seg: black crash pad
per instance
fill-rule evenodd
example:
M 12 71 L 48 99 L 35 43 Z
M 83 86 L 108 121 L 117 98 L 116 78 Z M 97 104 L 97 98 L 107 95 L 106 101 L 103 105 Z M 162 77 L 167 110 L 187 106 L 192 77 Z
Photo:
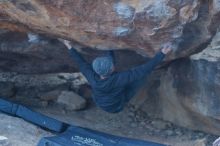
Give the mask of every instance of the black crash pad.
M 62 132 L 67 129 L 68 125 L 55 119 L 49 117 L 34 111 L 24 106 L 16 104 L 12 102 L 10 102 L 1 98 L 0 99 L 0 111 L 4 112 L 11 115 L 19 117 L 23 119 L 39 126 L 43 128 L 45 128 L 51 130 L 55 132 Z
M 166 146 L 164 145 L 147 141 L 138 140 L 120 137 L 112 135 L 107 134 L 100 132 L 84 128 L 76 127 L 77 126 L 72 126 L 68 128 L 68 130 L 61 134 L 57 136 L 51 137 L 46 137 L 41 139 L 38 145 L 39 146 Z

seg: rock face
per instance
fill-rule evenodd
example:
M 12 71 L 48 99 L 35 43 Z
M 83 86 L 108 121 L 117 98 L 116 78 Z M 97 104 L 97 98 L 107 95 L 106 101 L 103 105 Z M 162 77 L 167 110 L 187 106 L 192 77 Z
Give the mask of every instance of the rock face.
M 159 93 L 161 105 L 160 105 L 163 110 L 162 113 L 163 118 L 183 126 L 189 127 L 197 130 L 201 130 L 210 132 L 214 134 L 220 135 L 220 129 L 219 125 L 220 119 L 220 110 L 219 103 L 220 105 L 219 90 L 220 85 L 219 78 L 219 62 L 210 62 L 206 60 L 200 60 L 184 60 L 174 63 L 172 67 L 168 71 L 166 75 L 161 78 L 161 85 L 159 89 Z M 183 67 L 177 67 L 181 65 Z
M 82 44 L 88 46 L 100 49 L 130 49 L 152 56 L 155 52 L 159 50 L 161 44 L 168 42 L 172 42 L 176 53 L 173 53 L 173 57 L 185 56 L 197 51 L 198 47 L 207 43 L 214 34 L 219 24 L 219 19 L 220 5 L 219 0 L 212 0 L 208 1 L 202 0 L 147 0 L 121 0 L 117 1 L 111 0 L 96 0 L 90 1 L 80 0 L 76 1 L 68 0 L 4 0 L 0 2 L 0 28 L 8 28 L 8 29 L 25 31 L 32 30 L 39 33 L 45 33 L 53 36 L 67 38 Z
M 146 89 L 139 92 L 138 98 L 134 99 L 133 104 L 138 105 L 146 112 L 151 115 L 155 115 L 168 121 L 171 121 L 176 124 L 196 130 L 200 130 L 215 134 L 220 136 L 220 97 L 219 99 L 220 91 L 220 68 L 219 64 L 220 58 L 220 33 L 218 33 L 213 39 L 212 43 L 204 50 L 200 53 L 194 55 L 189 58 L 181 59 L 177 60 L 170 64 L 168 68 L 157 72 L 152 75 L 149 80 L 144 89 Z
M 220 95 L 219 62 L 220 55 L 219 50 L 219 44 L 220 35 L 219 33 L 214 37 L 220 25 L 220 0 L 214 0 L 117 0 L 78 0 L 76 1 L 69 0 L 0 0 L 0 72 L 16 72 L 30 74 L 28 78 L 15 75 L 9 73 L 6 81 L 4 74 L 0 78 L 2 82 L 10 82 L 7 87 L 0 89 L 9 97 L 16 95 L 24 96 L 29 95 L 42 97 L 37 94 L 41 91 L 48 92 L 55 89 L 51 87 L 59 86 L 59 88 L 76 88 L 69 84 L 73 80 L 64 76 L 60 77 L 52 77 L 45 75 L 35 78 L 34 74 L 65 72 L 76 72 L 75 65 L 72 61 L 63 45 L 50 37 L 58 37 L 69 39 L 80 45 L 85 46 L 82 50 L 85 57 L 89 62 L 95 56 L 100 53 L 97 49 L 103 50 L 116 49 L 133 50 L 143 55 L 152 56 L 158 51 L 161 45 L 168 42 L 172 43 L 174 51 L 167 59 L 169 60 L 178 59 L 152 74 L 143 90 L 133 100 L 133 104 L 149 114 L 159 117 L 185 127 L 208 132 L 220 135 L 220 110 L 219 106 L 220 102 L 219 95 Z M 140 64 L 145 60 L 134 52 L 120 51 L 116 55 L 118 62 L 118 70 L 126 69 L 134 65 Z M 35 36 L 29 32 L 47 35 L 42 37 Z

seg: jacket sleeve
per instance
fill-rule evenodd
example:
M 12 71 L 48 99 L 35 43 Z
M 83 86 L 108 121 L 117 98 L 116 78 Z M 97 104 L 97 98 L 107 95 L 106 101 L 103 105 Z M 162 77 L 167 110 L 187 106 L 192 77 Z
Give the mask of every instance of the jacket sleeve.
M 74 48 L 71 48 L 69 51 L 69 53 L 72 59 L 76 62 L 78 67 L 79 67 L 79 69 L 82 73 L 87 79 L 91 84 L 94 80 L 94 74 L 95 74 L 90 64 L 87 62 L 85 60 Z
M 161 63 L 165 56 L 166 55 L 161 52 L 159 52 L 148 62 L 139 66 L 133 68 L 127 71 L 121 72 L 116 74 L 115 85 L 118 86 L 123 86 L 128 85 L 128 84 L 141 79 L 143 78 L 152 72 L 157 65 Z

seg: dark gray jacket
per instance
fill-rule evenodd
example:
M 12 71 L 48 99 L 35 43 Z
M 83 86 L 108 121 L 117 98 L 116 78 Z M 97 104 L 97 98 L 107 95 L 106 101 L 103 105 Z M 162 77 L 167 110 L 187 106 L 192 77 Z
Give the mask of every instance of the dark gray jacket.
M 116 72 L 110 75 L 108 78 L 104 79 L 100 79 L 99 75 L 96 74 L 93 70 L 91 64 L 87 63 L 81 55 L 73 48 L 70 50 L 70 54 L 74 61 L 77 63 L 80 70 L 87 79 L 90 84 L 92 88 L 93 93 L 92 97 L 94 101 L 99 107 L 108 112 L 115 113 L 115 112 L 119 112 L 124 107 L 121 107 L 122 103 L 123 102 L 126 95 L 126 89 L 127 85 L 131 84 L 135 81 L 137 81 L 141 79 L 150 74 L 157 65 L 162 62 L 162 61 L 165 56 L 162 52 L 157 53 L 149 62 L 122 72 Z M 113 53 L 110 54 L 113 55 Z

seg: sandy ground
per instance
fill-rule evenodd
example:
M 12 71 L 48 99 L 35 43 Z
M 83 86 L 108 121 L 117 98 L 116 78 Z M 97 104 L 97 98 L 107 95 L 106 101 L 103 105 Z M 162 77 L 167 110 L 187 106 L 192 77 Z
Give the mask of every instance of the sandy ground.
M 41 137 L 49 136 L 52 135 L 52 134 L 46 131 L 45 131 L 38 127 L 25 121 L 22 119 L 6 115 L 7 114 L 0 113 L 0 146 L 36 146 Z
M 153 119 L 147 116 L 140 111 L 136 111 L 130 106 L 126 107 L 121 113 L 115 114 L 110 114 L 103 111 L 93 105 L 89 105 L 91 106 L 85 110 L 81 111 L 74 112 L 66 111 L 62 108 L 50 106 L 52 107 L 46 109 L 40 109 L 39 111 L 45 114 L 53 117 L 62 121 L 75 125 L 92 129 L 119 136 L 138 139 L 151 141 L 173 146 L 211 146 L 213 141 L 218 137 L 198 131 L 194 131 L 184 128 L 176 126 L 171 123 L 157 119 Z

